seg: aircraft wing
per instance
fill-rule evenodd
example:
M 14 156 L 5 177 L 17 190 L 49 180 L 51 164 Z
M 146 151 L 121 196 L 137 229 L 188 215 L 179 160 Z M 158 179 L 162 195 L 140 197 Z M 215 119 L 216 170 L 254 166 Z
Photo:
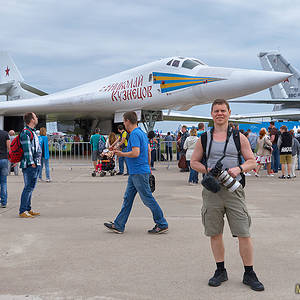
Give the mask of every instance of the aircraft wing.
M 209 122 L 211 125 L 213 121 L 212 117 L 208 117 L 191 115 L 186 115 L 178 113 L 170 112 L 172 113 L 164 113 L 163 111 L 163 120 L 166 121 L 176 121 L 195 122 Z M 257 122 L 246 121 L 238 120 L 234 118 L 232 118 L 228 121 L 235 123 L 251 123 L 256 124 Z
M 256 113 L 245 115 L 233 115 L 232 117 L 238 120 L 245 119 L 251 119 L 255 118 L 256 119 L 260 118 L 264 118 L 268 117 L 274 119 L 296 120 L 300 120 L 300 109 L 294 109 L 296 108 L 292 109 L 289 109 L 277 111 L 268 112 Z
M 291 104 L 300 103 L 300 99 L 289 99 L 284 98 L 280 99 L 255 99 L 251 100 L 247 99 L 236 99 L 228 101 L 228 102 L 233 103 L 245 103 L 252 104 L 250 103 L 267 104 Z

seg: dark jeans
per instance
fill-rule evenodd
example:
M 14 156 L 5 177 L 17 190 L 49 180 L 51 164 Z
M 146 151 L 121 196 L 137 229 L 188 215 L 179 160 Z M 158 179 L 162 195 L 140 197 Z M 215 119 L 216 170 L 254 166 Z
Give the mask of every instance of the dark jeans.
M 169 155 L 170 157 L 170 161 L 172 161 L 172 145 L 171 147 L 167 146 L 166 147 L 167 160 L 169 160 Z
M 280 159 L 279 150 L 277 144 L 273 144 L 272 146 L 273 150 L 272 154 L 271 167 L 274 172 L 277 173 L 279 168 L 279 163 Z
M 26 211 L 30 211 L 31 209 L 31 201 L 32 193 L 36 185 L 39 170 L 38 167 L 34 168 L 32 166 L 22 169 L 24 180 L 24 188 L 21 197 L 20 209 L 19 212 L 20 214 Z
M 156 149 L 152 149 L 151 152 L 151 162 L 150 165 L 152 169 L 154 166 L 154 162 L 156 158 Z

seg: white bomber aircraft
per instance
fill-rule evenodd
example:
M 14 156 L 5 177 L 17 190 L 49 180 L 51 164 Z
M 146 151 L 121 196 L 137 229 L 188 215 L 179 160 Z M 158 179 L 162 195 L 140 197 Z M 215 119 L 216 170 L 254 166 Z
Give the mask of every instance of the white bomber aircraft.
M 75 120 L 87 121 L 86 129 L 92 129 L 98 126 L 105 132 L 111 131 L 114 122 L 122 122 L 122 114 L 127 111 L 133 110 L 137 111 L 139 117 L 148 130 L 152 129 L 155 121 L 167 120 L 206 121 L 212 119 L 195 116 L 185 116 L 171 113 L 163 114 L 161 110 L 187 110 L 193 106 L 211 102 L 216 99 L 230 99 L 243 96 L 260 91 L 285 80 L 292 74 L 288 73 L 217 67 L 209 66 L 197 59 L 180 57 L 167 58 L 140 66 L 126 71 L 67 90 L 49 95 L 25 83 L 23 78 L 7 52 L 0 52 L 0 94 L 7 96 L 6 101 L 0 102 L 0 128 L 19 130 L 23 125 L 21 117 L 25 112 L 33 111 L 40 116 L 44 115 L 50 120 Z

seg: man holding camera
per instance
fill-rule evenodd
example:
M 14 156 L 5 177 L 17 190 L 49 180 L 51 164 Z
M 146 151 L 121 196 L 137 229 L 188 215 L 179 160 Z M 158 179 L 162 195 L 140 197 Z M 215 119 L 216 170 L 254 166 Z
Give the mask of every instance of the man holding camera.
M 256 163 L 250 145 L 246 137 L 230 127 L 228 123 L 231 112 L 228 102 L 222 99 L 218 99 L 213 102 L 211 109 L 211 115 L 214 122 L 214 126 L 211 131 L 204 133 L 198 141 L 194 150 L 191 160 L 191 167 L 195 170 L 204 174 L 202 182 L 204 187 L 202 194 L 203 199 L 202 216 L 202 221 L 205 228 L 205 235 L 209 236 L 211 241 L 211 248 L 216 262 L 217 268 L 213 277 L 209 279 L 208 285 L 213 286 L 219 286 L 223 282 L 228 280 L 227 272 L 224 266 L 224 252 L 225 252 L 223 240 L 224 214 L 226 215 L 232 235 L 238 238 L 239 242 L 239 250 L 244 265 L 245 271 L 243 278 L 243 283 L 250 286 L 253 290 L 260 291 L 264 291 L 264 286 L 258 279 L 253 269 L 253 248 L 250 236 L 249 229 L 251 221 L 246 205 L 242 179 L 243 172 L 248 172 L 256 167 Z M 240 155 L 244 157 L 244 163 L 241 163 Z

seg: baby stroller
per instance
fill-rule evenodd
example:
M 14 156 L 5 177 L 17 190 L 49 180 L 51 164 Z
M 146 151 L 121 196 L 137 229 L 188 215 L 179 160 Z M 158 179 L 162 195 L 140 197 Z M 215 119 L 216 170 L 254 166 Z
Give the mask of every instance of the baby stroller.
M 100 176 L 100 177 L 104 177 L 106 174 L 107 171 L 111 176 L 114 176 L 116 172 L 114 169 L 115 168 L 115 164 L 114 157 L 110 157 L 104 154 L 105 155 L 102 155 L 98 161 L 96 168 L 96 171 L 93 172 L 92 175 L 94 178 L 99 172 Z

